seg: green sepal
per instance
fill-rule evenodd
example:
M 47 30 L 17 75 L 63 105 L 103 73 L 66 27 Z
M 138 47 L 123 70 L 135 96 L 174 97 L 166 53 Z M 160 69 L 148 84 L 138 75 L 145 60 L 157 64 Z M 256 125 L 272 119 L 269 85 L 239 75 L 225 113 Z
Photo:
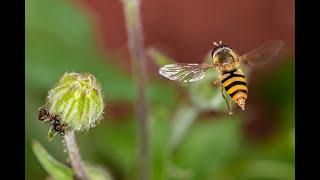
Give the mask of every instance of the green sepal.
M 50 141 L 59 133 L 55 131 L 53 127 L 51 127 L 48 132 L 48 141 Z

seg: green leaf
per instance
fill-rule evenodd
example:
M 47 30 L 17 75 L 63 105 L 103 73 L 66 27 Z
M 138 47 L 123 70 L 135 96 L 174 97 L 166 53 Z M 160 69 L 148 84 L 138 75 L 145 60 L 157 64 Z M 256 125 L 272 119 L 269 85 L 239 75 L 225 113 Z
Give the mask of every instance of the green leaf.
M 193 125 L 188 133 L 175 152 L 174 161 L 175 166 L 187 170 L 191 170 L 194 174 L 195 179 L 207 179 L 213 175 L 221 171 L 236 155 L 239 150 L 240 146 L 240 119 L 235 116 L 228 116 L 225 118 L 220 118 L 213 121 L 208 119 L 204 122 L 200 122 Z
M 108 171 L 107 171 L 103 168 L 97 165 L 94 165 L 86 162 L 85 164 L 84 162 L 85 170 L 89 179 L 92 180 L 111 180 L 113 179 Z
M 276 160 L 260 160 L 262 159 L 256 160 L 250 160 L 245 159 L 238 161 L 234 161 L 223 169 L 216 173 L 211 176 L 210 179 L 232 179 L 236 177 L 236 179 L 243 180 L 252 179 L 273 179 L 290 180 L 294 179 L 294 164 L 280 161 Z
M 168 168 L 168 172 L 170 179 L 177 179 L 181 180 L 181 179 L 185 180 L 194 179 L 194 172 L 190 169 L 183 169 L 172 164 L 170 164 Z
M 149 126 L 150 128 L 149 133 L 150 141 L 149 139 L 150 144 L 150 148 L 151 168 L 151 179 L 156 180 L 161 180 L 168 179 L 167 174 L 167 169 L 169 161 L 169 151 L 170 129 L 170 123 L 169 119 L 167 119 L 163 113 L 159 111 L 152 111 L 154 112 L 150 114 L 150 122 Z
M 74 174 L 72 169 L 59 162 L 52 157 L 44 148 L 38 141 L 33 140 L 32 146 L 34 153 L 44 168 L 48 173 L 49 174 L 56 179 L 61 180 L 73 180 L 73 178 Z M 93 165 L 89 163 L 84 163 L 85 165 L 85 170 L 90 180 L 110 180 L 112 179 L 110 173 L 108 172 L 104 169 L 96 165 Z
M 250 161 L 245 164 L 240 176 L 244 177 L 244 179 L 254 179 L 252 178 L 259 179 L 263 179 L 261 178 L 268 179 L 280 179 L 287 180 L 294 179 L 294 165 L 277 161 L 260 160 L 258 161 Z
M 151 57 L 151 58 L 158 67 L 160 67 L 164 65 L 169 64 L 175 63 L 175 60 L 172 59 L 165 55 L 159 51 L 153 48 L 149 48 L 151 49 L 148 49 L 148 53 Z
M 171 144 L 171 150 L 174 150 L 183 138 L 197 117 L 199 113 L 199 112 L 196 108 L 196 107 L 189 105 L 182 103 L 184 104 L 179 105 L 179 106 L 173 118 L 172 132 L 170 146 Z
M 107 163 L 115 169 L 118 170 L 120 175 L 125 179 L 132 177 L 132 171 L 137 161 L 138 152 L 137 145 L 138 147 L 137 138 L 137 127 L 136 120 L 127 120 L 127 119 L 120 123 L 115 123 L 111 121 L 106 121 L 95 128 L 95 130 L 91 132 L 91 138 L 93 139 L 91 142 L 92 147 L 95 147 L 95 152 L 101 163 Z
M 50 155 L 38 141 L 33 140 L 32 145 L 33 151 L 36 156 L 46 171 L 52 176 L 56 179 L 63 180 L 72 180 L 73 178 L 73 173 L 72 169 L 67 167 L 56 160 Z

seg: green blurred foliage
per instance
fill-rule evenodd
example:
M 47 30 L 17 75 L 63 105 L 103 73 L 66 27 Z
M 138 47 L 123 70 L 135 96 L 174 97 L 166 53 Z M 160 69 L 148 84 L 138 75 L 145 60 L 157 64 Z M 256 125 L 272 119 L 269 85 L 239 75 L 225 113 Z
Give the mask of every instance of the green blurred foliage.
M 232 117 L 229 118 L 217 119 L 217 121 L 208 121 L 200 123 L 194 125 L 185 138 L 184 141 L 175 153 L 174 156 L 174 161 L 176 165 L 184 169 L 188 169 L 193 172 L 193 179 L 206 179 L 212 175 L 218 174 L 223 167 L 235 156 L 238 151 L 241 140 L 241 135 L 239 132 L 239 119 Z
M 70 180 L 74 179 L 74 174 L 72 169 L 54 159 L 45 149 L 38 141 L 33 141 L 32 145 L 34 154 L 35 154 L 42 165 L 50 175 L 50 177 L 53 177 L 54 179 L 65 180 Z M 84 163 L 85 170 L 89 179 L 92 180 L 111 180 L 111 177 L 109 173 L 104 169 L 96 165 L 93 165 L 89 163 Z
M 35 154 L 42 165 L 50 175 L 57 179 L 66 180 L 72 180 L 72 178 L 74 175 L 72 169 L 60 163 L 51 156 L 38 141 L 33 141 L 32 145 L 34 154 Z
M 267 73 L 255 86 L 254 91 L 259 93 L 262 102 L 276 109 L 275 116 L 278 120 L 272 137 L 259 143 L 249 142 L 244 135 L 244 127 L 247 122 L 240 112 L 231 117 L 227 115 L 227 108 L 221 96 L 220 89 L 212 87 L 212 80 L 216 78 L 216 72 L 212 70 L 208 71 L 205 80 L 191 84 L 174 84 L 165 80 L 149 82 L 147 88 L 150 113 L 150 150 L 152 170 L 152 179 L 294 179 L 294 70 L 293 57 L 289 57 L 281 66 L 272 69 L 272 73 Z M 61 143 L 61 138 L 57 138 L 48 144 L 46 137 L 48 128 L 45 124 L 37 122 L 37 109 L 44 104 L 47 92 L 66 71 L 87 72 L 93 73 L 102 84 L 106 105 L 105 119 L 96 127 L 85 133 L 76 135 L 82 157 L 87 162 L 97 164 L 105 170 L 115 179 L 136 179 L 138 171 L 138 129 L 136 116 L 131 110 L 120 119 L 110 119 L 108 105 L 113 103 L 134 106 L 135 94 L 133 82 L 130 74 L 121 70 L 109 61 L 112 57 L 106 57 L 99 52 L 94 38 L 93 29 L 94 25 L 82 10 L 69 1 L 55 0 L 26 0 L 26 6 L 26 115 L 26 139 L 25 143 L 26 167 L 26 179 L 44 179 L 48 175 L 32 151 L 32 140 L 37 139 L 58 162 L 65 163 L 67 156 Z M 160 52 L 153 49 L 149 51 L 152 58 L 158 66 L 174 61 Z M 205 116 L 203 112 L 214 110 L 224 115 Z M 181 98 L 181 91 L 186 92 Z

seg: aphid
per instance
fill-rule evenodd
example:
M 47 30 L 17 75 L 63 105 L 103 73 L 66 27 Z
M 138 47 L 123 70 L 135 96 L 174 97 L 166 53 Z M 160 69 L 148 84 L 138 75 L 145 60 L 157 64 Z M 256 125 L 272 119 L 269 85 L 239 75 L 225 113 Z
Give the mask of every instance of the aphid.
M 245 106 L 248 95 L 248 90 L 246 78 L 239 67 L 242 62 L 247 62 L 249 66 L 253 67 L 257 67 L 262 65 L 268 61 L 275 58 L 277 56 L 284 45 L 284 42 L 280 40 L 272 40 L 265 43 L 259 47 L 251 51 L 240 56 L 233 50 L 229 46 L 224 44 L 220 41 L 219 43 L 214 42 L 214 47 L 211 54 L 212 62 L 208 64 L 206 63 L 199 64 L 183 63 L 169 64 L 164 66 L 159 69 L 159 73 L 163 76 L 171 80 L 175 81 L 190 82 L 194 82 L 200 80 L 205 76 L 205 72 L 209 69 L 212 68 L 216 69 L 219 73 L 219 79 L 213 81 L 213 84 L 220 86 L 223 98 L 224 98 L 228 106 L 229 114 L 232 114 L 231 110 L 230 105 L 224 93 L 224 89 L 231 98 L 233 102 L 237 104 L 242 110 L 245 110 Z
M 58 133 L 63 136 L 65 133 L 65 129 L 67 125 L 65 124 L 61 124 L 60 121 L 59 116 L 57 115 L 50 114 L 46 107 L 41 107 L 39 110 L 38 119 L 41 121 L 46 122 L 50 122 L 51 128 L 53 130 L 57 133 Z

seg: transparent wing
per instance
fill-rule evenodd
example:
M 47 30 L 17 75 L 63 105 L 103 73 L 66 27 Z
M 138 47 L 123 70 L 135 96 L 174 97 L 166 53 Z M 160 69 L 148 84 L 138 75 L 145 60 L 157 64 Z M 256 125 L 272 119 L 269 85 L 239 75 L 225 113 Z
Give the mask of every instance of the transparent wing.
M 164 66 L 159 69 L 159 73 L 163 76 L 169 79 L 174 81 L 191 82 L 197 81 L 201 79 L 205 76 L 205 71 L 211 67 L 213 67 L 213 66 L 206 64 L 198 64 L 182 63 L 178 63 L 176 64 L 169 64 Z
M 283 48 L 285 44 L 283 41 L 279 40 L 273 40 L 269 41 L 257 48 L 239 57 L 240 59 L 240 61 L 247 62 L 250 66 L 255 67 L 261 66 L 270 60 L 275 59 L 275 57 L 277 57 Z

